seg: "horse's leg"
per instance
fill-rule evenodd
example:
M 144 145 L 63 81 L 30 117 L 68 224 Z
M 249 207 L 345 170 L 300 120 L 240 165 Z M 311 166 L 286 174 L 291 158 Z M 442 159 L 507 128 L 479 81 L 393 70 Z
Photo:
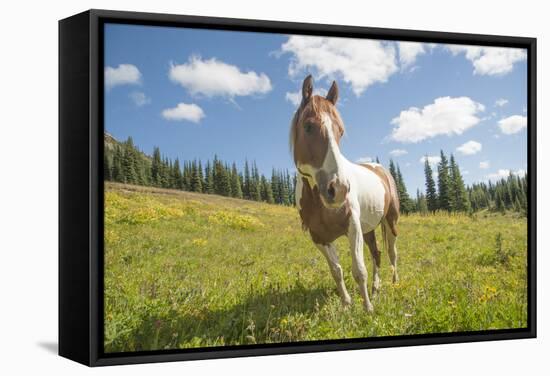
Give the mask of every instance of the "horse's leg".
M 369 312 L 373 312 L 373 307 L 370 301 L 367 288 L 367 280 L 368 274 L 365 265 L 363 255 L 363 250 L 364 244 L 360 221 L 358 215 L 354 213 L 350 219 L 350 225 L 348 231 L 348 237 L 350 244 L 352 259 L 352 273 L 355 280 L 358 285 L 363 301 L 364 309 Z
M 377 246 L 375 234 L 374 230 L 370 232 L 365 234 L 364 235 L 364 239 L 367 244 L 371 254 L 373 262 L 373 276 L 372 295 L 374 296 L 378 291 L 380 287 L 380 279 L 379 275 L 380 261 L 380 252 Z
M 396 240 L 397 238 L 392 231 L 390 224 L 385 220 L 384 225 L 386 226 L 385 230 L 388 253 L 392 269 L 392 280 L 394 284 L 399 281 L 397 270 L 397 255 Z
M 343 271 L 341 266 L 339 260 L 335 246 L 332 244 L 325 245 L 317 244 L 316 245 L 325 257 L 329 266 L 332 275 L 336 283 L 339 295 L 341 299 L 344 306 L 347 306 L 351 304 L 351 299 L 345 285 L 343 275 Z

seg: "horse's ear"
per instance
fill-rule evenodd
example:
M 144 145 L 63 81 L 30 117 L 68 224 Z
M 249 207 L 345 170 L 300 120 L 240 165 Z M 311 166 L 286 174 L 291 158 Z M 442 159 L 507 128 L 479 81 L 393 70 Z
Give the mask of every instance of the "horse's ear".
M 305 103 L 311 99 L 313 91 L 313 78 L 310 74 L 304 79 L 302 89 L 302 103 Z
M 339 93 L 338 87 L 336 81 L 333 81 L 333 82 L 327 94 L 326 99 L 333 103 L 335 105 L 338 99 Z

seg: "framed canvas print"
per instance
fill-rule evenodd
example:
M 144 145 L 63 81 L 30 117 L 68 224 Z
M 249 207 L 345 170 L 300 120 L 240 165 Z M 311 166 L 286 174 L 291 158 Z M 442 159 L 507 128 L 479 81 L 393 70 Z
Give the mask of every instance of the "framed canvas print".
M 59 354 L 90 366 L 102 365 L 524 338 L 536 336 L 535 255 L 536 40 L 532 38 L 482 35 L 90 10 L 59 22 L 60 205 L 59 292 Z

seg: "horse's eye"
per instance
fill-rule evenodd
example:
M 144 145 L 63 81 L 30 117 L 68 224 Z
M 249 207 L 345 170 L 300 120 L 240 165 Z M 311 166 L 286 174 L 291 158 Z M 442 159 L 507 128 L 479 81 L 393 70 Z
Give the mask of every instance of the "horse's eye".
M 314 126 L 310 123 L 305 123 L 304 125 L 304 129 L 306 133 L 310 133 L 312 131 L 313 127 Z

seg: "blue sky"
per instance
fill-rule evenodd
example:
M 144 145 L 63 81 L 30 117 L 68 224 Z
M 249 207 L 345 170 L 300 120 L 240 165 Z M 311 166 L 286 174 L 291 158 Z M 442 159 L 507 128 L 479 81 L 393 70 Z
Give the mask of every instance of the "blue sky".
M 294 169 L 288 145 L 289 126 L 303 78 L 310 73 L 314 75 L 317 93 L 324 94 L 334 78 L 340 89 L 339 109 L 346 126 L 346 134 L 341 143 L 342 153 L 353 162 L 378 157 L 385 166 L 391 157 L 400 165 L 409 193 L 424 189 L 422 157 L 427 155 L 435 163 L 440 149 L 454 154 L 462 170 L 466 183 L 495 179 L 512 171 L 522 175 L 527 170 L 527 141 L 526 132 L 527 78 L 526 51 L 515 49 L 327 38 L 145 26 L 106 24 L 105 29 L 105 130 L 121 141 L 131 135 L 138 147 L 148 154 L 158 145 L 163 154 L 173 159 L 211 159 L 215 153 L 223 160 L 243 166 L 245 158 L 256 161 L 261 172 L 270 176 L 272 167 Z

